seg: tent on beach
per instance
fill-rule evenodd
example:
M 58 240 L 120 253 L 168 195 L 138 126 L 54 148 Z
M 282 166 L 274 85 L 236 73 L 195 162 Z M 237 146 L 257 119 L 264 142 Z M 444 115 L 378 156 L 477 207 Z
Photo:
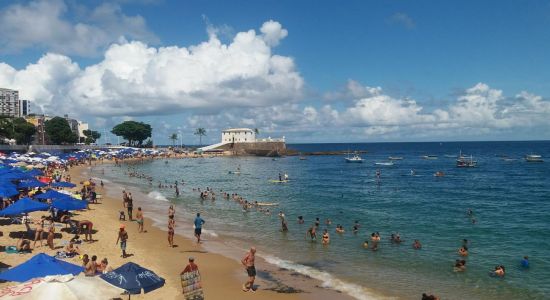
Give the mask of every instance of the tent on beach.
M 69 182 L 63 181 L 61 182 L 55 182 L 50 185 L 53 187 L 58 187 L 67 188 L 71 188 L 76 187 L 76 184 L 71 183 Z
M 9 216 L 18 215 L 35 211 L 44 211 L 49 209 L 49 205 L 47 204 L 32 200 L 31 198 L 26 197 L 17 201 L 13 204 L 2 210 L 0 210 L 0 216 Z
M 0 273 L 0 279 L 8 281 L 23 282 L 36 278 L 39 278 L 51 275 L 64 275 L 69 274 L 76 275 L 84 271 L 83 267 L 60 260 L 43 253 L 39 253 L 27 261 L 4 272 Z
M 53 190 L 49 190 L 45 192 L 44 192 L 33 197 L 35 199 L 57 199 L 69 197 L 69 195 Z
M 56 209 L 65 211 L 74 210 L 79 210 L 86 209 L 88 205 L 86 201 L 80 200 L 75 199 L 69 196 L 65 196 L 64 198 L 60 198 L 52 200 L 52 202 L 51 206 Z

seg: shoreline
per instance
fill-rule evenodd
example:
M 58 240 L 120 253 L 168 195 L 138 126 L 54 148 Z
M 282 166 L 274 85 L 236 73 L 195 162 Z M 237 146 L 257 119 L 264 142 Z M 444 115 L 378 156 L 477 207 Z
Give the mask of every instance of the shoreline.
M 144 208 L 146 234 L 137 234 L 137 226 L 127 225 L 127 230 L 131 233 L 133 228 L 135 232 L 132 236 L 139 235 L 154 235 L 169 255 L 176 254 L 181 257 L 181 270 L 187 262 L 187 256 L 194 256 L 202 275 L 205 298 L 212 299 L 220 299 L 228 295 L 225 288 L 213 294 L 207 292 L 209 286 L 220 286 L 220 280 L 226 281 L 227 288 L 236 291 L 235 297 L 246 299 L 248 296 L 263 299 L 288 299 L 356 299 L 339 291 L 324 287 L 322 282 L 307 275 L 301 274 L 292 270 L 279 267 L 266 261 L 261 252 L 261 245 L 254 245 L 259 249 L 256 257 L 258 274 L 255 283 L 258 287 L 257 293 L 245 293 L 241 291 L 241 286 L 246 280 L 246 274 L 240 263 L 240 256 L 244 256 L 245 250 L 241 253 L 227 245 L 218 237 L 214 238 L 208 235 L 208 230 L 203 230 L 204 243 L 197 245 L 193 237 L 181 232 L 183 226 L 177 224 L 174 238 L 174 243 L 179 247 L 172 249 L 168 248 L 167 235 L 167 229 L 163 228 L 162 221 L 154 219 L 148 215 L 148 211 Z M 102 202 L 111 201 L 108 205 L 118 215 L 118 211 L 122 209 L 122 199 L 117 200 L 115 195 L 120 194 L 123 189 L 132 193 L 134 197 L 134 213 L 138 206 L 147 206 L 148 197 L 135 187 L 109 182 L 104 189 Z M 215 265 L 222 269 L 222 273 L 226 274 L 225 278 L 216 278 L 211 285 L 200 262 L 210 264 L 211 259 Z M 74 175 L 80 182 L 91 177 L 101 178 L 100 174 L 94 173 L 92 167 L 98 167 L 102 164 L 79 166 L 78 174 Z M 141 247 L 147 247 L 145 239 L 137 241 Z M 185 224 L 192 224 L 192 219 L 184 219 Z M 176 209 L 177 223 L 182 223 L 182 218 L 178 218 L 178 214 Z M 125 160 L 123 162 L 135 163 L 136 159 Z M 213 273 L 219 273 L 218 268 L 207 268 L 213 270 Z M 176 276 L 175 285 L 179 286 L 179 276 Z M 132 238 L 131 236 L 127 246 L 131 249 Z M 171 202 L 166 201 L 166 212 Z M 186 249 L 181 252 L 182 244 Z M 187 157 L 171 157 L 180 159 Z

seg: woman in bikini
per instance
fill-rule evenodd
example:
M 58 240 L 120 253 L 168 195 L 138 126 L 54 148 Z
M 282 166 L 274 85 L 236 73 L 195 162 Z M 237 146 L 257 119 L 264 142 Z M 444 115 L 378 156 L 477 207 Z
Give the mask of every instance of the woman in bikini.
M 34 247 L 35 249 L 37 240 L 40 241 L 40 246 L 44 245 L 43 244 L 42 241 L 42 234 L 44 230 L 45 216 L 42 216 L 40 220 L 36 223 L 36 229 L 35 227 L 36 234 L 35 232 L 35 237 L 33 245 L 33 249 Z
M 54 250 L 54 244 L 55 230 L 54 221 L 52 220 L 49 221 L 48 229 L 47 244 L 50 248 L 52 250 Z
M 173 241 L 174 237 L 175 225 L 174 215 L 172 214 L 173 215 L 169 215 L 168 226 L 168 240 L 170 247 L 174 247 Z
M 328 232 L 326 228 L 322 236 L 322 242 L 324 245 L 328 245 L 330 242 L 330 237 Z

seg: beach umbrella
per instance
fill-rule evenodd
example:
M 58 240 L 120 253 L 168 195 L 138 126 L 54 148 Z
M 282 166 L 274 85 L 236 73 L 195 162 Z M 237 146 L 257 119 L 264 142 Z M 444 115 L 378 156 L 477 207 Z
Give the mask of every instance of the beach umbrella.
M 37 195 L 32 198 L 36 199 L 56 199 L 69 197 L 69 196 L 63 193 L 53 190 L 49 190 L 45 192 Z
M 43 172 L 37 169 L 33 169 L 27 172 L 24 173 L 28 175 L 31 176 L 40 176 L 44 174 Z
M 79 210 L 86 209 L 87 207 L 87 201 L 77 200 L 69 196 L 65 196 L 65 197 L 52 200 L 52 202 L 51 206 L 59 210 L 67 211 L 74 210 Z
M 49 184 L 52 180 L 50 177 L 42 176 L 41 178 L 40 176 L 38 180 L 41 182 Z
M 11 197 L 19 194 L 19 193 L 13 184 L 10 185 L 2 183 L 2 184 L 0 187 L 0 197 L 5 198 Z
M 71 182 L 62 181 L 60 182 L 55 182 L 51 185 L 54 187 L 63 187 L 63 188 L 67 187 L 69 188 L 76 187 L 76 184 L 70 183 Z
M 21 215 L 19 214 L 27 213 L 35 211 L 43 211 L 48 210 L 49 206 L 47 204 L 32 200 L 31 198 L 26 197 L 16 201 L 14 204 L 13 204 L 2 210 L 0 210 L 0 216 Z
M 8 281 L 23 282 L 30 280 L 30 279 L 44 277 L 50 275 L 62 275 L 69 274 L 76 275 L 84 271 L 83 267 L 60 260 L 56 259 L 56 258 L 43 253 L 39 253 L 27 261 L 4 272 L 0 273 L 0 279 Z
M 126 290 L 130 294 L 140 294 L 143 288 L 144 293 L 147 293 L 165 285 L 165 280 L 157 275 L 153 272 L 134 263 L 129 262 L 110 272 L 101 275 L 100 277 L 111 284 Z
M 47 277 L 34 279 L 18 285 L 6 287 L 0 290 L 0 300 L 15 300 L 48 299 L 79 300 L 111 299 L 116 297 L 124 292 L 124 290 L 114 286 L 97 277 L 76 276 L 70 275 L 45 276 Z
M 35 179 L 34 180 L 22 181 L 17 185 L 18 190 L 19 189 L 32 188 L 38 187 L 42 187 L 46 186 L 46 184 Z

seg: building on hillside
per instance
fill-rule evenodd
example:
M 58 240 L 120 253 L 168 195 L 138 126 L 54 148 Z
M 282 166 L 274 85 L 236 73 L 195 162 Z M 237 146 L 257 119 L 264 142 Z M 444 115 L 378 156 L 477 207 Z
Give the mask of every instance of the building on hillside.
M 231 128 L 222 131 L 222 137 L 221 142 L 224 143 L 251 143 L 256 141 L 256 135 L 254 131 L 254 130 L 247 128 Z
M 13 90 L 4 88 L 0 88 L 0 116 L 13 117 L 20 117 L 20 106 L 19 93 L 17 90 Z
M 47 135 L 45 131 L 45 122 L 51 119 L 51 117 L 43 115 L 29 115 L 25 117 L 26 121 L 34 125 L 36 129 L 36 132 L 34 136 L 33 144 L 38 145 L 44 145 L 49 144 L 49 140 Z
M 19 117 L 25 117 L 31 114 L 30 102 L 32 101 L 28 100 L 20 100 L 19 111 Z
M 78 132 L 79 140 L 82 139 L 83 139 L 87 136 L 84 135 L 84 131 L 87 130 L 89 130 L 89 126 L 88 123 L 85 123 L 81 121 L 78 121 Z

